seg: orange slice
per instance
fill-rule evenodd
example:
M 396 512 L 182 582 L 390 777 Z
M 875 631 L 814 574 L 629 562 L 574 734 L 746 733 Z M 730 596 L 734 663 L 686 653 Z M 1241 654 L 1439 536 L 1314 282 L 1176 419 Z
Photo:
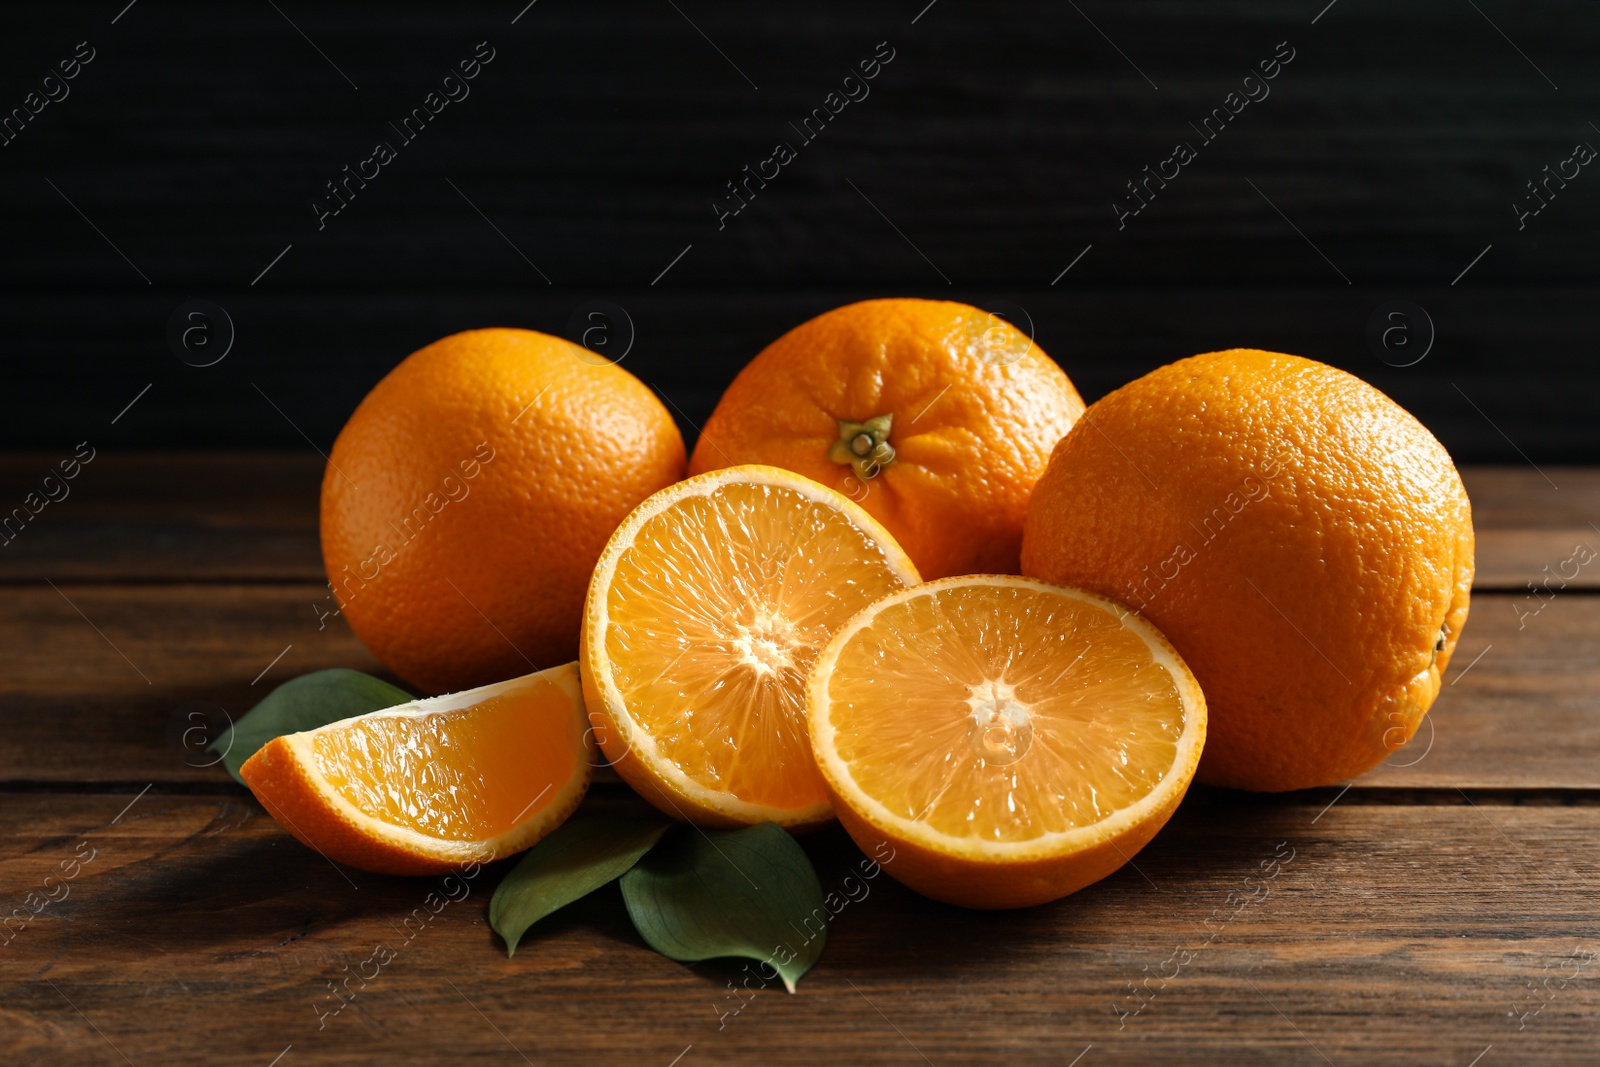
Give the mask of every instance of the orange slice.
M 600 745 L 623 779 L 668 815 L 709 826 L 734 826 L 769 821 L 792 828 L 820 823 L 832 817 L 827 792 L 812 760 L 805 721 L 805 679 L 811 664 L 834 630 L 873 599 L 919 580 L 914 565 L 882 526 L 842 494 L 788 471 L 762 466 L 735 466 L 687 479 L 648 498 L 616 529 L 595 570 L 585 607 L 581 661 L 585 699 Z
M 246 760 L 240 773 L 267 811 L 293 835 L 328 858 L 367 871 L 390 874 L 431 874 L 510 855 L 531 846 L 570 816 L 588 788 L 595 753 L 584 712 L 576 662 L 492 685 L 406 704 L 274 739 Z
M 979 575 L 950 578 L 895 592 L 873 603 L 838 630 L 817 660 L 807 687 L 812 744 L 842 823 L 860 847 L 903 883 L 934 899 L 975 908 L 1022 907 L 1056 899 L 1102 878 L 1124 864 L 1164 825 L 1193 778 L 1204 740 L 1207 710 L 1199 686 L 1172 646 L 1147 621 L 1104 598 L 1023 578 Z

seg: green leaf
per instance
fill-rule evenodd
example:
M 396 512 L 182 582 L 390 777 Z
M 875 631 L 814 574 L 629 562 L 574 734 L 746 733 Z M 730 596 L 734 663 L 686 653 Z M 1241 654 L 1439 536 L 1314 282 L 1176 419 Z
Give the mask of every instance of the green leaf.
M 650 946 L 671 959 L 687 962 L 730 956 L 754 959 L 776 971 L 792 994 L 796 983 L 819 958 L 825 944 L 827 915 L 819 880 L 806 854 L 789 834 L 772 823 L 731 831 L 684 830 L 665 842 L 621 878 L 621 890 L 636 929 Z
M 244 785 L 238 770 L 251 755 L 274 738 L 286 734 L 314 729 L 329 723 L 410 702 L 413 696 L 382 680 L 353 670 L 337 668 L 309 673 L 281 684 L 216 739 L 208 748 L 223 755 L 223 763 L 233 778 Z
M 506 941 L 508 956 L 513 955 L 522 935 L 537 921 L 625 874 L 651 849 L 672 824 L 668 819 L 587 818 L 567 821 L 526 852 L 515 868 L 502 880 L 491 899 L 489 911 L 490 926 Z

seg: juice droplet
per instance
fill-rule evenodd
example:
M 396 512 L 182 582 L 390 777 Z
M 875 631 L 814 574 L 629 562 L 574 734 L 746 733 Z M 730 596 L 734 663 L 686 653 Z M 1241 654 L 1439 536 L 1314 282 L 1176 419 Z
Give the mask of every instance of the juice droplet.
M 974 704 L 969 724 L 969 742 L 973 752 L 989 765 L 1004 766 L 1018 761 L 1027 753 L 1034 735 L 1030 715 L 1022 704 L 1012 699 L 991 698 Z

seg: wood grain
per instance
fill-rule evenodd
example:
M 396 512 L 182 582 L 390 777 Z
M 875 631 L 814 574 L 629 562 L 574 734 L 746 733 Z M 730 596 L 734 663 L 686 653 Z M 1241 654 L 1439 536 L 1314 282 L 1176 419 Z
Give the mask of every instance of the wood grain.
M 1532 595 L 1484 594 L 1474 596 L 1468 621 L 1445 677 L 1440 696 L 1412 741 L 1358 781 L 1363 787 L 1470 787 L 1474 784 L 1527 788 L 1589 788 L 1600 784 L 1600 757 L 1600 688 L 1596 665 L 1600 663 L 1600 597 L 1565 591 L 1544 600 Z
M 83 468 L 68 498 L 50 506 L 0 554 L 0 577 L 14 584 L 0 609 L 0 712 L 8 716 L 8 744 L 0 748 L 0 781 L 90 781 L 200 783 L 217 780 L 217 771 L 168 735 L 200 702 L 237 717 L 280 680 L 318 668 L 342 666 L 385 673 L 338 617 L 321 627 L 317 604 L 327 608 L 316 543 L 315 510 L 322 460 L 314 454 L 107 454 Z M 1600 584 L 1600 563 L 1581 567 L 1566 588 L 1543 577 L 1565 573 L 1575 545 L 1600 546 L 1584 515 L 1600 515 L 1600 471 L 1559 467 L 1557 490 L 1529 468 L 1467 468 L 1480 540 L 1478 585 L 1472 615 L 1438 703 L 1413 744 L 1361 780 L 1363 787 L 1394 789 L 1442 786 L 1556 788 L 1600 786 L 1600 718 L 1594 664 L 1600 661 L 1600 602 L 1585 593 Z M 0 488 L 31 485 L 48 455 L 0 458 Z
M 1572 5 L 1338 5 L 1321 17 L 1267 0 L 1212 5 L 1144 0 L 1132 9 L 1014 0 L 969 5 L 882 0 L 836 8 L 779 0 L 755 14 L 733 0 L 697 0 L 693 11 L 650 0 L 531 8 L 471 3 L 397 13 L 339 1 L 306 13 L 172 0 L 109 22 L 92 4 L 11 4 L 0 57 L 19 74 L 8 109 L 74 42 L 89 38 L 99 57 L 5 149 L 0 194 L 14 209 L 0 243 L 0 321 L 11 358 L 0 445 L 42 447 L 100 438 L 150 447 L 300 447 L 302 431 L 324 448 L 367 388 L 402 356 L 455 329 L 510 324 L 563 333 L 577 304 L 601 296 L 626 306 L 641 332 L 629 362 L 699 423 L 733 373 L 767 342 L 823 308 L 874 295 L 933 295 L 1020 303 L 1040 322 L 1040 339 L 1091 397 L 1175 357 L 1237 345 L 1279 348 L 1344 365 L 1390 389 L 1465 461 L 1596 462 L 1600 449 L 1585 402 L 1594 392 L 1590 237 L 1600 219 L 1600 200 L 1580 177 L 1521 228 L 1511 205 L 1592 130 L 1598 96 L 1585 77 L 1600 29 Z M 319 221 L 312 205 L 481 40 L 498 58 L 335 217 Z M 881 41 L 895 60 L 724 227 L 712 206 L 829 94 Z M 1396 298 L 1424 306 L 1439 334 L 1429 358 L 1403 371 L 1386 368 L 1366 346 L 1368 317 Z M 238 331 L 231 355 L 204 371 L 178 362 L 164 336 L 170 315 L 196 297 L 224 306 Z M 1194 130 L 1282 41 L 1297 58 L 1209 145 Z M 1200 156 L 1123 227 L 1113 206 L 1181 140 L 1199 143 Z M 114 428 L 109 421 L 147 384 L 154 390 Z
M 24 587 L 10 590 L 0 606 L 0 631 L 8 636 L 0 656 L 0 713 L 8 723 L 8 742 L 0 752 L 0 779 L 215 781 L 219 768 L 198 769 L 187 764 L 206 760 L 168 737 L 174 723 L 184 722 L 193 702 L 218 706 L 237 719 L 277 684 L 302 672 L 335 666 L 385 673 L 338 618 L 319 631 L 314 605 L 327 588 L 306 584 L 285 585 Z
M 1556 528 L 1572 531 L 1586 529 L 1595 534 L 1591 523 L 1600 523 L 1600 467 L 1552 467 L 1542 472 L 1523 462 L 1515 465 L 1463 467 L 1461 473 L 1473 505 L 1474 522 L 1477 529 L 1518 530 L 1542 530 Z
M 904 3 L 692 3 L 229 6 L 172 0 L 121 11 L 87 3 L 10 4 L 0 50 L 16 95 L 87 37 L 99 57 L 4 150 L 0 320 L 8 359 L 0 445 L 37 451 L 0 457 L 1 516 L 82 440 L 101 453 L 0 555 L 0 1064 L 56 1065 L 543 1064 L 1411 1064 L 1593 1063 L 1600 1008 L 1594 899 L 1600 890 L 1600 582 L 1590 565 L 1552 594 L 1544 584 L 1579 545 L 1600 546 L 1600 469 L 1558 466 L 1600 460 L 1593 347 L 1596 198 L 1582 178 L 1521 229 L 1510 206 L 1600 115 L 1590 70 L 1600 24 L 1568 5 L 1190 3 Z M 1261 798 L 1199 788 L 1132 864 L 1065 902 L 1010 915 L 962 912 L 923 900 L 884 877 L 836 915 L 822 962 L 792 997 L 768 987 L 732 1002 L 738 964 L 676 965 L 641 944 L 613 887 L 550 918 L 509 960 L 485 923 L 494 867 L 435 915 L 426 900 L 441 884 L 338 869 L 287 836 L 218 768 L 187 764 L 171 729 L 204 701 L 237 715 L 278 680 L 326 665 L 381 670 L 340 621 L 318 628 L 317 456 L 370 387 L 406 354 L 445 333 L 495 323 L 562 333 L 579 303 L 600 296 L 626 308 L 638 334 L 624 365 L 659 391 L 691 438 L 739 366 L 794 324 L 842 302 L 893 293 L 1025 307 L 1038 340 L 1092 399 L 1173 358 L 1241 344 L 1298 352 L 1359 373 L 1420 417 L 1461 462 L 1517 465 L 1465 471 L 1481 537 L 1474 612 L 1423 735 L 1353 787 Z M 320 229 L 309 202 L 482 39 L 499 58 L 347 208 Z M 722 230 L 710 204 L 883 39 L 898 51 L 879 79 Z M 1283 39 L 1298 50 L 1292 66 L 1123 230 L 1111 204 Z M 180 363 L 163 334 L 176 306 L 199 296 L 224 306 L 238 333 L 227 359 L 206 369 Z M 1402 297 L 1426 308 L 1438 336 L 1415 367 L 1386 366 L 1365 339 L 1374 309 Z M 829 890 L 859 868 L 856 848 L 834 829 L 805 841 Z M 396 956 L 334 1017 L 331 988 L 381 947 Z M 592 789 L 585 812 L 640 810 L 614 778 Z M 297 454 L 116 454 L 224 445 Z M 14 908 L 67 889 L 19 929 Z
M 1600 768 L 1600 599 L 1574 587 L 1547 597 L 1481 588 L 1443 692 L 1415 743 L 1352 785 L 1272 798 L 1195 788 L 1170 826 L 1125 869 L 1064 902 L 1015 914 L 966 913 L 921 899 L 887 878 L 853 882 L 860 854 L 836 828 L 805 840 L 826 888 L 858 895 L 833 918 L 826 955 L 795 996 L 758 988 L 730 1000 L 747 974 L 729 960 L 685 967 L 651 953 L 632 930 L 614 887 L 555 915 L 509 960 L 486 924 L 487 899 L 505 864 L 453 886 L 339 869 L 288 837 L 220 768 L 191 765 L 171 726 L 204 701 L 237 714 L 283 677 L 335 664 L 382 672 L 339 619 L 317 628 L 313 509 L 320 457 L 105 455 L 25 535 L 33 556 L 9 556 L 0 608 L 0 807 L 0 915 L 58 898 L 0 933 L 0 1062 L 98 1064 L 435 1063 L 908 1063 L 1246 1063 L 1586 1063 L 1599 1010 L 1592 900 L 1599 888 Z M 1553 491 L 1532 470 L 1468 470 L 1486 561 L 1480 572 L 1508 582 L 1584 527 L 1600 482 L 1594 471 L 1558 469 Z M 584 805 L 585 814 L 640 812 L 642 803 L 611 775 L 601 775 Z M 28 484 L 38 456 L 0 460 L 0 485 Z M 341 1010 L 329 984 L 349 977 L 355 994 Z M 395 955 L 374 973 L 379 947 Z
M 386 674 L 338 618 L 319 631 L 312 605 L 324 589 L 307 583 L 235 585 L 15 587 L 0 603 L 0 632 L 10 636 L 0 648 L 0 713 L 7 721 L 7 742 L 0 750 L 0 781 L 204 782 L 218 780 L 219 770 L 190 767 L 167 732 L 197 701 L 218 705 L 237 718 L 278 682 L 311 670 L 339 665 Z M 1457 785 L 1467 787 L 1600 788 L 1600 598 L 1566 591 L 1544 601 L 1530 595 L 1483 593 L 1474 598 L 1471 616 L 1439 699 L 1415 741 L 1360 781 L 1382 787 Z
M 1532 530 L 1478 529 L 1477 534 L 1478 569 L 1474 579 L 1474 588 L 1513 591 L 1544 598 L 1555 592 L 1600 589 L 1600 532 L 1585 524 Z
M 307 447 L 300 452 L 100 453 L 68 486 L 68 496 L 45 506 L 35 519 L 0 546 L 0 582 L 319 582 L 323 577 L 317 530 L 317 510 L 324 459 Z M 1588 565 L 1568 564 L 1577 546 L 1600 549 L 1600 469 L 1552 466 L 1555 488 L 1530 466 L 1462 468 L 1473 505 L 1478 541 L 1476 590 L 1528 592 L 1527 583 L 1559 589 L 1600 589 L 1600 559 Z M 49 452 L 0 454 L 0 500 L 22 500 L 62 458 Z
M 82 439 L 105 449 L 227 447 L 326 450 L 363 395 L 404 356 L 448 333 L 487 326 L 517 326 L 566 336 L 573 313 L 586 301 L 603 297 L 626 310 L 636 340 L 621 364 L 668 399 L 685 435 L 692 439 L 735 374 L 767 344 L 817 313 L 857 300 L 889 295 L 961 300 L 1030 321 L 1037 344 L 1064 367 L 1086 399 L 1095 399 L 1156 367 L 1196 353 L 1243 346 L 1296 353 L 1338 366 L 1370 381 L 1424 421 L 1461 463 L 1593 463 L 1599 457 L 1589 401 L 1600 385 L 1590 358 L 1593 291 L 1577 284 L 1448 286 L 1449 277 L 1406 284 L 1398 291 L 1427 310 L 1436 334 L 1432 352 L 1413 367 L 1390 368 L 1373 353 L 1365 334 L 1374 311 L 1397 297 L 1394 284 L 1238 286 L 1207 277 L 1182 285 L 1123 287 L 1086 275 L 1100 245 L 1054 288 L 1048 283 L 1084 245 L 1064 245 L 1059 266 L 1013 284 L 970 278 L 873 284 L 834 281 L 777 288 L 648 287 L 649 277 L 542 288 L 503 283 L 457 291 L 410 286 L 378 292 L 281 291 L 213 284 L 205 292 L 233 317 L 236 348 L 216 366 L 194 369 L 156 348 L 151 359 L 125 360 L 130 337 L 149 347 L 163 343 L 155 330 L 189 294 L 121 291 L 0 295 L 0 325 L 6 325 L 14 403 L 0 427 L 0 446 L 71 450 Z M 73 323 L 73 352 L 60 356 L 60 322 Z M 110 423 L 147 385 L 152 388 L 114 425 Z
M 83 847 L 96 851 L 68 891 L 0 949 L 0 1047 L 9 1062 L 172 1064 L 265 1066 L 291 1045 L 282 1063 L 467 1062 L 645 1064 L 693 1063 L 1032 1064 L 1099 1063 L 1468 1063 L 1492 1044 L 1490 1063 L 1579 1063 L 1590 1055 L 1600 998 L 1591 903 L 1600 881 L 1591 845 L 1600 828 L 1600 808 L 1477 803 L 1427 807 L 1258 800 L 1200 790 L 1131 865 L 1066 901 L 1016 913 L 965 912 L 921 899 L 886 878 L 846 884 L 861 856 L 836 829 L 806 840 L 824 886 L 857 894 L 833 919 L 823 960 L 793 995 L 753 986 L 741 1003 L 728 990 L 745 977 L 735 962 L 680 966 L 648 951 L 633 932 L 613 888 L 548 919 L 510 960 L 486 925 L 487 897 L 502 871 L 491 867 L 427 922 L 400 923 L 443 883 L 342 872 L 285 835 L 247 799 L 145 795 L 114 825 L 131 794 L 13 796 L 0 835 L 0 900 L 19 900 Z M 372 978 L 337 1016 L 329 983 L 364 973 Z M 395 952 L 386 967 L 362 966 L 380 945 Z M 628 801 L 599 799 L 588 810 L 622 810 Z
M 879 1 L 831 9 L 785 0 L 754 14 L 734 0 L 705 0 L 682 12 L 647 0 L 531 10 L 512 26 L 520 5 L 461 4 L 378 17 L 364 4 L 329 4 L 290 23 L 270 7 L 225 9 L 191 0 L 138 11 L 107 31 L 96 8 L 17 4 L 4 54 L 8 65 L 42 74 L 69 45 L 99 27 L 99 56 L 76 81 L 70 100 L 48 107 L 6 152 L 26 162 L 0 175 L 0 193 L 17 208 L 1 275 L 10 287 L 128 290 L 142 281 L 38 175 L 53 179 L 160 286 L 250 282 L 288 242 L 297 247 L 268 277 L 273 291 L 496 284 L 649 282 L 689 241 L 697 245 L 671 283 L 797 285 L 825 276 L 887 284 L 943 281 L 850 184 L 860 189 L 951 278 L 1050 281 L 1087 241 L 1101 244 L 1094 276 L 1136 283 L 1207 280 L 1346 284 L 1283 218 L 1284 214 L 1356 281 L 1447 284 L 1490 241 L 1500 242 L 1480 277 L 1542 282 L 1597 278 L 1585 236 L 1600 219 L 1600 203 L 1577 181 L 1520 232 L 1510 203 L 1592 132 L 1583 118 L 1596 97 L 1582 75 L 1599 39 L 1595 25 L 1561 4 L 1478 12 L 1456 5 L 1338 7 L 1323 17 L 1263 0 L 1216 6 L 1149 0 L 1130 10 L 1011 0 L 973 7 Z M 481 39 L 498 52 L 470 89 L 408 146 L 390 129 Z M 848 107 L 809 145 L 791 129 L 883 41 L 896 50 L 862 102 Z M 1179 141 L 1194 142 L 1200 156 L 1121 232 L 1111 204 Z M 1296 57 L 1211 145 L 1193 128 L 1286 40 Z M 384 138 L 400 155 L 320 229 L 310 203 Z M 784 139 L 800 155 L 722 231 L 711 205 Z
M 101 451 L 69 481 L 62 483 L 58 463 L 73 452 L 0 454 L 0 499 L 22 505 L 28 493 L 56 495 L 24 527 L 7 526 L 0 549 L 0 582 L 68 583 L 90 581 L 137 583 L 184 581 L 318 581 L 323 573 L 317 530 L 317 511 L 324 459 L 307 447 L 303 452 L 123 453 Z M 55 471 L 53 487 L 43 481 Z

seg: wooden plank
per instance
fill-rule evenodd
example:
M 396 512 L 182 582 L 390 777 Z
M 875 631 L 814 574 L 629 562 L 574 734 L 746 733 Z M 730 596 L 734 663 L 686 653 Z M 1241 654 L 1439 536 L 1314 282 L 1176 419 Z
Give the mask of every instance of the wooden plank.
M 321 581 L 323 573 L 317 538 L 317 510 L 324 459 L 308 448 L 297 452 L 101 453 L 66 486 L 66 493 L 0 546 L 0 582 Z M 1600 554 L 1600 485 L 1600 468 L 1550 468 L 1559 488 L 1553 488 L 1534 468 L 1524 467 L 1463 467 L 1478 534 L 1478 590 L 1526 590 L 1526 582 L 1558 588 L 1600 588 L 1600 558 L 1586 565 L 1573 552 L 1580 545 Z M 63 458 L 47 452 L 0 455 L 0 500 L 22 501 Z
M 1600 598 L 1582 592 L 1559 592 L 1552 595 L 1481 594 L 1474 597 L 1469 617 L 1436 702 L 1411 742 L 1380 766 L 1357 780 L 1364 787 L 1470 787 L 1475 784 L 1528 788 L 1591 787 L 1600 783 Z
M 1208 284 L 1212 270 L 1187 283 L 1121 286 L 1083 275 L 1105 246 L 1099 244 L 1066 280 L 1048 287 L 1060 265 L 1032 278 L 925 280 L 879 284 L 844 278 L 827 285 L 648 287 L 648 276 L 533 289 L 504 281 L 460 290 L 452 284 L 350 292 L 320 287 L 294 291 L 219 285 L 207 293 L 237 324 L 237 351 L 215 366 L 197 370 L 171 358 L 127 361 L 129 343 L 151 344 L 151 329 L 190 294 L 113 290 L 86 295 L 49 292 L 0 295 L 0 322 L 6 325 L 14 403 L 0 422 L 0 447 L 70 449 L 82 439 L 104 448 L 234 447 L 326 450 L 365 392 L 404 356 L 447 333 L 502 324 L 565 335 L 579 306 L 600 296 L 625 308 L 636 339 L 622 365 L 670 399 L 685 434 L 693 437 L 736 372 L 770 341 L 817 314 L 852 301 L 889 295 L 961 300 L 1031 320 L 1035 338 L 1090 400 L 1178 357 L 1242 345 L 1298 353 L 1349 370 L 1385 391 L 1438 435 L 1460 463 L 1584 463 L 1600 461 L 1589 399 L 1600 387 L 1588 340 L 1593 314 L 1593 289 L 1561 279 L 1538 285 L 1448 285 L 1450 273 L 1428 286 L 1406 280 L 1405 295 L 1427 310 L 1436 333 L 1432 353 L 1413 366 L 1390 368 L 1369 347 L 1365 330 L 1374 311 L 1395 298 L 1395 286 L 1358 281 L 1352 286 Z M 74 323 L 72 359 L 61 359 L 59 323 Z M 1061 250 L 1060 266 L 1084 249 L 1077 242 Z M 143 397 L 113 426 L 110 422 L 139 394 Z
M 293 26 L 268 6 L 228 7 L 180 0 L 122 19 L 62 102 L 46 107 L 9 146 L 0 196 L 14 207 L 0 263 L 0 322 L 11 358 L 0 446 L 17 447 L 104 437 L 125 445 L 300 447 L 303 432 L 324 447 L 365 390 L 402 355 L 451 330 L 509 323 L 560 332 L 579 303 L 601 296 L 627 306 L 641 334 L 629 361 L 698 423 L 735 370 L 766 342 L 820 309 L 867 296 L 914 294 L 1014 301 L 1040 321 L 1040 339 L 1092 396 L 1174 357 L 1242 343 L 1281 348 L 1350 366 L 1394 392 L 1464 460 L 1594 461 L 1591 244 L 1600 201 L 1553 172 L 1592 128 L 1557 103 L 1593 55 L 1598 29 L 1555 5 L 1536 5 L 1510 21 L 1462 6 L 1344 5 L 1316 21 L 1267 0 L 1214 5 L 1148 0 L 1130 13 L 1021 0 L 910 11 L 898 0 L 829 9 L 783 0 L 754 20 L 732 0 L 701 0 L 693 14 L 650 0 L 619 0 L 603 13 L 546 6 L 519 19 L 446 7 L 394 17 L 376 35 L 366 6 L 333 2 Z M 168 317 L 198 295 L 225 307 L 238 331 L 234 352 L 214 368 L 187 367 L 165 349 Z M 1368 318 L 1401 295 L 1428 309 L 1439 339 L 1418 366 L 1391 371 L 1367 349 Z M 5 60 L 43 74 L 68 48 L 57 3 L 9 5 Z M 412 145 L 392 129 L 480 39 L 499 55 Z M 813 140 L 795 130 L 882 41 L 897 57 Z M 1197 130 L 1281 43 L 1297 55 L 1213 141 Z M 713 207 L 791 137 L 799 154 L 728 222 Z M 379 139 L 397 141 L 398 157 L 374 179 L 351 178 Z M 1181 140 L 1199 152 L 1177 179 L 1150 179 Z M 328 219 L 312 208 L 341 180 L 349 205 Z M 1549 209 L 1518 221 L 1540 180 Z M 125 419 L 111 421 L 148 384 L 154 388 Z
M 7 526 L 0 538 L 0 581 L 64 582 L 255 581 L 318 581 L 323 574 L 317 532 L 317 511 L 324 459 L 308 448 L 298 452 L 122 453 L 98 450 L 70 481 L 61 480 L 59 464 L 74 452 L 0 454 L 0 500 L 22 508 L 28 493 L 38 494 L 22 515 L 38 512 L 24 525 Z
M 1547 591 L 1600 588 L 1600 469 L 1589 467 L 1536 467 L 1526 464 L 1515 466 L 1467 466 L 1461 472 L 1472 502 L 1478 542 L 1475 587 L 1528 592 L 1528 583 L 1539 587 L 1541 597 Z
M 1595 52 L 1597 28 L 1556 5 L 1536 5 L 1491 25 L 1469 8 L 1374 6 L 1315 15 L 1256 0 L 1218 7 L 1157 0 L 1130 12 L 1015 0 L 964 9 L 943 4 L 912 23 L 923 5 L 881 2 L 831 10 L 784 0 L 755 20 L 734 0 L 701 0 L 688 18 L 648 0 L 529 12 L 514 27 L 502 11 L 417 10 L 375 28 L 360 4 L 328 4 L 295 24 L 318 44 L 315 50 L 268 6 L 224 9 L 190 0 L 123 19 L 61 105 L 48 107 L 8 149 L 28 162 L 0 176 L 0 194 L 17 208 L 0 274 L 8 288 L 116 290 L 142 282 L 37 175 L 45 173 L 159 286 L 250 282 L 288 242 L 296 247 L 260 284 L 321 291 L 517 284 L 649 282 L 689 242 L 696 247 L 665 282 L 794 284 L 841 275 L 879 286 L 943 281 L 871 206 L 875 203 L 949 278 L 1048 283 L 1087 242 L 1097 243 L 1087 274 L 1136 283 L 1195 280 L 1345 283 L 1272 207 L 1276 206 L 1355 282 L 1448 283 L 1490 241 L 1497 247 L 1469 278 L 1569 281 L 1596 277 L 1587 242 L 1600 210 L 1579 182 L 1521 229 L 1511 206 L 1593 130 L 1558 104 Z M 18 4 L 6 59 L 42 75 L 89 22 L 64 27 L 55 4 Z M 411 145 L 393 129 L 484 38 L 498 55 Z M 896 57 L 812 142 L 795 129 L 883 40 Z M 1283 41 L 1295 57 L 1211 143 L 1196 130 Z M 798 153 L 726 227 L 712 209 L 783 140 Z M 1125 183 L 1146 180 L 1181 140 L 1199 153 L 1178 178 L 1142 189 L 1151 204 L 1121 229 L 1113 202 L 1139 203 Z M 338 216 L 321 220 L 311 207 L 383 140 L 399 154 L 375 179 L 345 187 Z M 94 133 L 119 130 L 115 154 Z
M 0 836 L 0 901 L 17 907 L 51 875 L 67 890 L 0 948 L 0 1047 L 9 1063 L 207 1065 L 327 1064 L 504 1062 L 625 1064 L 1012 1063 L 1089 1064 L 1410 1063 L 1501 1063 L 1577 1063 L 1591 1058 L 1600 997 L 1592 903 L 1600 881 L 1591 846 L 1600 827 L 1596 806 L 1504 806 L 1485 798 L 1443 807 L 1259 800 L 1199 790 L 1134 863 L 1068 900 L 1016 913 L 972 913 L 922 900 L 886 877 L 860 880 L 860 853 L 835 829 L 806 840 L 825 889 L 857 897 L 837 906 L 825 955 L 794 996 L 756 984 L 734 996 L 746 973 L 729 961 L 685 967 L 649 952 L 632 930 L 613 888 L 548 919 L 509 960 L 486 924 L 486 903 L 501 868 L 446 888 L 441 879 L 396 879 L 337 869 L 281 832 L 249 799 L 144 795 L 116 822 L 132 794 L 8 796 Z M 74 878 L 61 881 L 62 863 L 91 853 Z M 348 975 L 350 996 L 331 992 Z
M 216 781 L 220 768 L 189 765 L 208 761 L 204 755 L 183 749 L 181 734 L 189 711 L 198 704 L 216 705 L 236 719 L 276 684 L 303 672 L 335 666 L 385 673 L 339 618 L 320 630 L 314 605 L 327 593 L 326 586 L 288 585 L 23 587 L 9 590 L 0 607 L 0 632 L 8 635 L 0 650 L 0 715 L 20 732 L 0 750 L 0 779 Z
M 1477 529 L 1477 569 L 1474 580 L 1474 590 L 1499 590 L 1532 593 L 1535 586 L 1540 597 L 1559 591 L 1600 588 L 1600 533 L 1588 524 L 1537 529 Z
M 213 702 L 235 716 L 250 708 L 273 684 L 307 671 L 338 665 L 384 673 L 338 618 L 319 631 L 313 604 L 326 590 L 313 584 L 13 587 L 0 605 L 0 712 L 8 723 L 7 744 L 0 747 L 0 781 L 218 782 L 219 769 L 190 767 L 166 731 L 186 716 L 190 701 Z M 1424 786 L 1551 788 L 1600 788 L 1600 597 L 1564 591 L 1547 600 L 1510 594 L 1479 594 L 1441 696 L 1417 740 L 1362 782 L 1391 789 Z
M 1522 464 L 1464 466 L 1461 473 L 1473 504 L 1474 520 L 1477 529 L 1560 529 L 1573 532 L 1584 530 L 1595 533 L 1590 523 L 1600 523 L 1600 467 L 1563 466 L 1540 469 Z

